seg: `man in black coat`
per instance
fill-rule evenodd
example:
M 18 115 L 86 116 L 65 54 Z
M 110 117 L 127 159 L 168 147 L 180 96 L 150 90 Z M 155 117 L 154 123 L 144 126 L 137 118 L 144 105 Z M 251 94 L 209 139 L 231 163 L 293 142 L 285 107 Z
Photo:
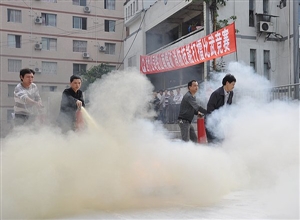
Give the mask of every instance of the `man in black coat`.
M 76 111 L 82 107 L 82 106 L 85 107 L 85 105 L 82 91 L 80 90 L 82 79 L 78 76 L 72 75 L 70 78 L 70 88 L 64 90 L 62 96 L 60 111 L 58 119 L 58 123 L 60 127 L 61 127 L 63 132 L 66 132 L 70 130 L 75 130 L 76 120 Z
M 236 78 L 230 74 L 228 74 L 223 78 L 222 82 L 223 86 L 214 91 L 211 95 L 207 104 L 207 113 L 206 117 L 208 118 L 211 113 L 215 110 L 216 110 L 225 105 L 232 105 L 233 91 L 236 82 Z M 206 133 L 208 142 L 211 142 L 218 141 L 211 131 L 206 128 Z

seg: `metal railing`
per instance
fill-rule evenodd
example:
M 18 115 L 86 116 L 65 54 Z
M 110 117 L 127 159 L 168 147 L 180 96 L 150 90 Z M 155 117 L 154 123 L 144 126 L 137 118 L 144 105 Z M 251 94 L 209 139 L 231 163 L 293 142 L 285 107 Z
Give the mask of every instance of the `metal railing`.
M 271 91 L 271 99 L 273 100 L 277 99 L 282 100 L 288 100 L 299 99 L 300 93 L 299 95 L 299 91 L 300 83 L 296 83 L 298 84 L 294 84 L 279 86 L 273 87 Z

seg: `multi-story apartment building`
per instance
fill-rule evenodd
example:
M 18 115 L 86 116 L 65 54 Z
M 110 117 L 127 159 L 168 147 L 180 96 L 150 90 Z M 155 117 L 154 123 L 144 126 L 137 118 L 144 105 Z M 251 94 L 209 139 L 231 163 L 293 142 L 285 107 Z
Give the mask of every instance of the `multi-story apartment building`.
M 13 110 L 14 102 L 13 94 L 14 88 L 19 81 L 19 72 L 21 68 L 28 67 L 36 71 L 34 82 L 38 85 L 48 116 L 54 121 L 58 110 L 61 93 L 69 84 L 69 77 L 73 74 L 77 74 L 101 63 L 105 63 L 113 69 L 123 69 L 122 61 L 123 57 L 123 40 L 125 31 L 124 27 L 123 10 L 123 2 L 114 0 L 106 0 L 102 1 L 92 0 L 66 0 L 62 1 L 56 0 L 19 0 L 15 1 L 1 1 L 0 6 L 0 74 L 1 100 L 0 104 L 1 112 L 1 136 L 5 135 L 9 128 Z
M 217 12 L 219 16 L 217 20 L 227 19 L 232 16 L 236 16 L 235 27 L 238 31 L 236 34 L 236 43 L 237 51 L 216 60 L 221 70 L 225 70 L 229 61 L 239 61 L 252 66 L 257 73 L 263 75 L 275 85 L 284 85 L 293 83 L 299 81 L 299 69 L 297 74 L 293 67 L 298 62 L 294 55 L 294 50 L 299 48 L 299 45 L 295 45 L 294 36 L 299 36 L 294 34 L 295 22 L 298 28 L 299 21 L 295 17 L 293 11 L 295 4 L 291 1 L 280 0 L 276 1 L 266 0 L 259 1 L 255 0 L 249 0 L 247 1 L 226 1 L 226 6 L 220 6 Z M 137 0 L 129 0 L 124 3 L 125 25 L 127 29 L 127 33 L 124 45 L 124 54 L 128 54 L 124 59 L 124 68 L 135 66 L 140 69 L 140 55 L 149 55 L 162 53 L 186 45 L 211 33 L 212 27 L 210 5 L 206 5 L 204 1 L 170 1 L 166 0 L 152 1 L 152 6 L 149 1 Z M 195 78 L 199 80 L 205 80 L 211 69 L 212 62 L 206 62 L 192 67 L 171 71 L 147 75 L 157 89 L 172 87 L 187 83 L 187 79 Z M 196 25 L 196 30 L 190 29 L 190 25 Z M 148 5 L 144 4 L 146 1 Z M 296 4 L 299 5 L 300 1 Z

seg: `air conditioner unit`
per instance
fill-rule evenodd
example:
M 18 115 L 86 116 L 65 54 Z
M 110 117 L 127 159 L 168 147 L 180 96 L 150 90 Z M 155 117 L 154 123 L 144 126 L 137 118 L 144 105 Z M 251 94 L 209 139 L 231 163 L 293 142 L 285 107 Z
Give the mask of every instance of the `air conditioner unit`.
M 34 69 L 35 73 L 41 73 L 41 69 L 37 67 Z
M 99 46 L 99 51 L 101 52 L 105 52 L 106 51 L 106 47 L 104 46 Z
M 89 53 L 85 52 L 82 53 L 83 58 L 89 58 L 90 57 Z
M 260 21 L 259 24 L 259 28 L 261 29 L 258 29 L 262 32 L 265 32 L 270 33 L 275 32 L 275 28 L 273 23 L 272 22 Z
M 37 43 L 36 43 L 34 47 L 35 47 L 35 50 L 41 50 L 42 48 L 42 44 L 43 43 L 39 42 Z
M 41 24 L 42 22 L 42 17 L 39 16 L 35 18 L 35 23 L 37 24 Z
M 83 8 L 83 11 L 86 13 L 90 13 L 91 11 L 90 7 L 86 6 Z

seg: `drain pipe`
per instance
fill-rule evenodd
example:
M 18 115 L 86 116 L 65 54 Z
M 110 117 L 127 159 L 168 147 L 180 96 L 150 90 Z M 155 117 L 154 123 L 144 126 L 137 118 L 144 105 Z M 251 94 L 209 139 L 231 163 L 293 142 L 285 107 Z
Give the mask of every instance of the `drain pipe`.
M 204 1 L 203 3 L 205 4 L 205 8 L 204 13 L 205 11 L 204 17 L 206 21 L 205 26 L 205 32 L 206 36 L 210 34 L 210 13 L 209 4 Z M 210 62 L 209 60 L 205 62 L 206 66 L 204 68 L 204 80 L 207 80 L 209 76 L 210 70 Z
M 298 9 L 300 2 L 295 0 L 293 2 L 293 45 L 294 51 L 293 55 L 294 61 L 293 59 L 294 67 L 294 84 L 300 83 L 299 82 L 299 76 L 300 78 L 299 71 L 299 64 L 300 60 L 299 53 L 300 48 L 299 45 L 299 30 L 298 17 L 299 13 Z M 299 99 L 299 85 L 295 85 L 294 96 L 295 99 Z

